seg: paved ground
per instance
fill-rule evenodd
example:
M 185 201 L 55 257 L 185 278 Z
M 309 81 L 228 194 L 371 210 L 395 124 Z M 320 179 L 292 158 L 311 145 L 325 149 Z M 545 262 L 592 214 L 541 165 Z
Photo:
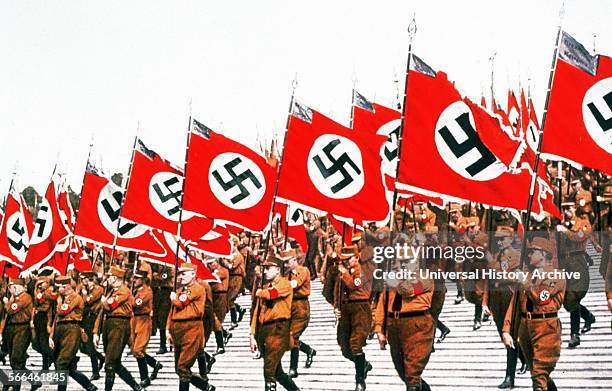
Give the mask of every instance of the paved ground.
M 437 344 L 424 375 L 433 390 L 496 390 L 504 375 L 505 365 L 505 352 L 492 322 L 484 324 L 481 330 L 472 331 L 473 306 L 466 302 L 459 305 L 452 304 L 455 295 L 454 284 L 447 284 L 449 288 L 441 320 L 453 330 L 443 343 Z M 591 269 L 591 285 L 590 290 L 583 302 L 596 316 L 597 320 L 591 332 L 582 337 L 582 343 L 577 349 L 571 350 L 566 348 L 569 337 L 569 314 L 562 309 L 560 313 L 563 325 L 563 347 L 561 357 L 553 376 L 560 390 L 612 390 L 612 346 L 611 317 L 606 305 L 603 280 L 598 272 L 600 257 L 594 256 L 595 264 Z M 354 390 L 353 364 L 343 359 L 336 343 L 336 334 L 332 310 L 320 294 L 321 286 L 318 281 L 313 283 L 313 293 L 311 297 L 312 320 L 302 339 L 318 351 L 312 368 L 303 369 L 303 355 L 296 384 L 303 390 Z M 226 353 L 218 357 L 210 378 L 218 390 L 263 390 L 262 360 L 253 360 L 248 348 L 248 325 L 245 320 L 234 332 Z M 366 349 L 367 357 L 374 367 L 367 380 L 367 390 L 405 390 L 394 369 L 388 351 L 379 351 L 377 340 L 370 340 Z M 148 390 L 176 390 L 179 382 L 173 372 L 173 357 L 170 352 L 160 358 L 164 366 L 158 378 Z M 516 389 L 531 389 L 530 377 L 526 374 L 516 377 Z M 124 364 L 136 377 L 138 372 L 135 360 L 130 356 L 125 356 Z M 28 364 L 33 369 L 41 367 L 40 357 L 33 351 Z M 89 359 L 83 358 L 78 367 L 90 376 Z M 156 352 L 159 345 L 158 337 L 153 337 L 148 352 Z M 118 378 L 113 389 L 120 390 L 130 389 Z M 248 308 L 250 297 L 240 297 L 239 302 Z M 78 385 L 71 380 L 69 390 L 79 390 Z M 284 369 L 288 367 L 289 354 L 285 354 Z M 103 378 L 96 383 L 101 390 L 104 386 Z M 214 351 L 214 340 L 209 343 L 210 352 Z

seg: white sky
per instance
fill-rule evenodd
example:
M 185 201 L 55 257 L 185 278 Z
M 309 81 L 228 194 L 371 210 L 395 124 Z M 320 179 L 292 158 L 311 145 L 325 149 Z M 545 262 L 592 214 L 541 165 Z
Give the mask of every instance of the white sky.
M 408 43 L 407 26 L 415 12 L 418 28 L 413 51 L 435 69 L 446 71 L 464 93 L 478 101 L 483 91 L 489 97 L 490 73 L 489 57 L 495 52 L 495 89 L 497 98 L 505 105 L 508 86 L 527 85 L 529 77 L 536 107 L 540 113 L 544 101 L 561 1 L 269 1 L 4 1 L 0 2 L 0 191 L 4 195 L 16 163 L 20 186 L 34 185 L 43 194 L 56 160 L 73 188 L 80 189 L 88 147 L 93 135 L 93 155 L 107 172 L 127 171 L 134 135 L 140 122 L 139 136 L 154 150 L 182 166 L 190 99 L 194 117 L 216 130 L 253 146 L 258 133 L 270 140 L 272 133 L 284 130 L 293 77 L 298 74 L 297 99 L 348 125 L 353 81 L 361 93 L 384 104 L 393 104 L 396 95 L 395 74 L 403 87 Z M 564 29 L 592 50 L 595 33 L 597 52 L 612 55 L 612 0 L 572 1 L 565 2 Z

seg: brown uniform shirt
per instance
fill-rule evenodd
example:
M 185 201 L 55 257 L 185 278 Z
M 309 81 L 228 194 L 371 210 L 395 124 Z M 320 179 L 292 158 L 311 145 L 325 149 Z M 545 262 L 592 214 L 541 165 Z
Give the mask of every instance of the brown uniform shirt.
M 352 300 L 369 299 L 371 288 L 371 278 L 365 274 L 362 270 L 361 264 L 358 263 L 353 267 L 348 268 L 346 272 L 341 274 L 337 282 L 338 284 L 341 280 L 343 286 L 341 298 L 342 302 Z M 337 296 L 338 289 L 334 289 L 334 296 Z M 335 297 L 335 302 L 338 302 L 337 297 Z
M 177 298 L 171 302 L 173 306 L 169 316 L 169 324 L 173 321 L 202 319 L 204 312 L 206 296 L 205 289 L 198 283 L 194 281 L 191 285 L 177 289 Z M 166 327 L 170 328 L 170 324 Z
M 291 309 L 293 290 L 289 281 L 286 277 L 281 277 L 277 282 L 268 284 L 262 290 L 264 295 L 259 300 L 260 309 L 259 313 L 258 322 L 261 324 L 276 320 L 290 319 L 291 315 Z
M 73 292 L 65 297 L 58 299 L 56 315 L 57 313 L 57 322 L 60 323 L 70 321 L 81 321 L 84 307 L 84 302 L 81 296 L 77 292 Z
M 562 306 L 564 299 L 566 282 L 564 278 L 545 278 L 541 279 L 534 276 L 533 271 L 529 271 L 527 279 L 520 287 L 520 314 L 516 314 L 519 320 L 522 313 L 544 313 L 557 312 Z M 503 332 L 510 332 L 512 317 L 512 312 L 515 292 L 508 308 L 504 319 Z M 542 269 L 543 272 L 551 272 L 555 270 L 552 266 L 547 266 Z
M 133 298 L 129 289 L 124 283 L 118 288 L 114 288 L 109 297 L 102 301 L 102 306 L 108 317 L 133 317 L 133 306 L 132 308 Z
M 232 258 L 229 263 L 230 263 L 229 272 L 230 275 L 239 275 L 244 277 L 246 275 L 245 266 L 245 261 L 244 257 L 239 251 L 235 251 Z
M 434 282 L 430 279 L 417 279 L 411 280 L 404 280 L 394 289 L 388 291 L 389 297 L 386 311 L 389 313 L 398 311 L 396 306 L 394 310 L 397 295 L 401 296 L 401 305 L 399 313 L 415 312 L 428 310 L 431 306 L 434 287 Z M 379 297 L 375 312 L 375 318 L 374 331 L 378 333 L 382 332 L 382 327 L 384 319 L 384 308 L 385 298 L 383 293 Z
M 225 267 L 221 266 L 212 273 L 217 276 L 221 281 L 218 283 L 212 283 L 211 286 L 213 292 L 227 292 L 229 285 L 229 271 Z
M 298 265 L 295 270 L 290 273 L 288 277 L 290 284 L 293 289 L 293 299 L 307 297 L 310 295 L 311 285 L 311 280 L 310 271 L 305 266 Z
M 152 290 L 147 284 L 135 289 L 134 296 L 134 303 L 133 305 L 134 315 L 150 315 L 152 312 L 152 303 L 153 295 Z
M 575 216 L 571 221 L 572 225 L 569 227 L 565 226 L 569 229 L 565 234 L 568 240 L 564 249 L 567 255 L 568 253 L 576 251 L 585 251 L 586 247 L 587 239 L 592 236 L 592 227 L 587 217 L 581 217 Z
M 89 290 L 90 289 L 85 288 L 86 292 L 83 296 L 84 306 L 84 314 L 90 313 L 94 313 L 95 314 L 99 313 L 101 305 L 101 298 L 104 293 L 104 288 L 98 285 L 94 285 L 93 289 Z
M 22 292 L 19 296 L 10 298 L 8 303 L 5 307 L 7 314 L 7 324 L 11 324 L 28 323 L 31 321 L 33 306 L 33 301 L 31 296 L 26 292 Z
M 53 291 L 51 287 L 49 287 L 43 291 L 38 290 L 40 289 L 37 283 L 35 294 L 34 307 L 37 312 L 46 312 L 54 305 L 54 301 L 57 300 L 57 294 Z

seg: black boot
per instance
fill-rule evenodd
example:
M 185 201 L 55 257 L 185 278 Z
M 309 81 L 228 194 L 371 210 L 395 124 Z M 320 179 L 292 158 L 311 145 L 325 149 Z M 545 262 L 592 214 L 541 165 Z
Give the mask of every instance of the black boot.
M 112 371 L 106 371 L 105 376 L 105 391 L 112 391 L 115 379 L 115 373 Z
M 406 391 L 421 391 L 421 387 L 419 386 L 409 386 L 407 384 L 406 388 Z
M 156 360 L 151 356 L 147 354 L 146 353 L 144 358 L 145 358 L 147 365 L 152 367 L 154 369 L 149 377 L 151 381 L 152 381 L 156 379 L 159 372 L 163 367 L 163 366 L 160 362 Z
M 215 331 L 214 333 L 217 346 L 217 349 L 214 355 L 223 354 L 225 353 L 224 343 L 223 332 L 221 331 Z
M 431 391 L 431 389 L 427 382 L 425 380 L 421 379 L 421 391 Z
M 276 391 L 276 382 L 265 382 L 265 391 Z
M 139 371 L 140 379 L 141 380 L 140 385 L 143 389 L 147 387 L 151 384 L 151 380 L 148 375 L 148 368 L 146 360 L 143 356 L 142 358 L 136 358 Z
M 305 363 L 305 368 L 310 368 L 312 364 L 314 356 L 317 354 L 316 350 L 311 347 L 308 345 L 300 341 L 299 346 L 300 351 L 306 353 L 307 357 Z
M 222 330 L 224 346 L 227 346 L 229 341 L 232 337 L 232 333 L 230 333 L 224 329 Z
M 354 355 L 355 373 L 355 378 L 356 384 L 355 391 L 363 391 L 367 388 L 365 384 L 366 366 L 365 353 L 362 353 Z
M 516 349 L 518 357 L 519 358 L 521 362 L 521 366 L 517 373 L 522 375 L 526 373 L 528 369 L 527 362 L 521 349 L 517 345 Z
M 235 305 L 237 309 L 238 315 L 237 323 L 240 323 L 242 320 L 246 312 L 246 309 L 243 308 L 239 305 L 237 304 Z
M 208 373 L 208 367 L 206 357 L 203 351 L 198 356 L 197 358 L 198 368 L 200 376 L 205 377 Z
M 179 384 L 179 391 L 188 391 L 190 387 L 190 383 L 188 382 L 180 381 Z
M 571 334 L 571 336 L 570 340 L 568 344 L 568 348 L 572 349 L 580 345 L 580 338 L 579 334 Z
M 514 383 L 515 373 L 517 362 L 517 356 L 518 354 L 516 349 L 507 348 L 506 371 L 505 378 L 503 382 L 497 387 L 501 389 L 514 388 Z
M 553 380 L 549 378 L 547 384 L 547 390 L 550 391 L 557 391 L 557 389 L 556 385 Z
M 215 387 L 209 384 L 208 379 L 207 377 L 202 377 L 198 375 L 192 375 L 190 382 L 193 385 L 197 388 L 201 390 L 208 391 L 214 391 Z
M 72 377 L 81 387 L 87 391 L 92 391 L 97 390 L 97 387 L 91 383 L 91 381 L 81 372 L 75 369 L 71 369 L 69 372 L 70 377 Z
M 98 373 L 104 367 L 105 361 L 105 356 L 100 353 L 96 351 L 95 353 L 97 357 L 98 363 Z
M 92 371 L 92 376 L 90 377 L 90 381 L 94 381 L 100 379 L 99 368 L 99 366 L 97 354 L 96 355 L 95 353 L 90 355 L 90 359 Z
M 299 359 L 299 352 L 300 352 L 299 348 L 295 347 L 291 349 L 290 358 L 290 368 L 288 372 L 288 376 L 291 378 L 297 378 L 299 374 L 298 374 L 297 370 Z
M 167 350 L 166 343 L 166 331 L 164 328 L 160 328 L 159 330 L 160 338 L 160 347 L 156 354 L 164 354 L 168 352 Z
M 141 391 L 142 387 L 138 384 L 129 371 L 122 365 L 121 365 L 117 368 L 116 372 L 119 376 L 127 385 L 131 387 L 133 391 Z
M 455 299 L 454 304 L 460 304 L 464 299 L 463 289 L 459 282 L 457 282 L 457 295 Z
M 279 382 L 286 390 L 291 391 L 300 391 L 300 390 L 294 382 L 287 374 L 283 372 L 283 373 L 278 375 L 277 377 Z
M 51 362 L 50 356 L 45 353 L 43 353 L 42 356 L 42 369 L 45 370 L 49 370 Z
M 585 323 L 585 324 L 581 330 L 581 333 L 584 334 L 590 331 L 591 331 L 591 326 L 596 320 L 595 316 L 584 306 L 581 303 L 580 308 L 580 314 L 583 319 L 584 319 Z
M 210 373 L 213 365 L 216 361 L 215 357 L 211 355 L 207 352 L 204 352 L 206 358 L 207 364 L 207 374 Z
M 230 329 L 232 330 L 238 326 L 237 321 L 237 312 L 235 308 L 231 308 L 230 311 L 231 326 Z
M 436 326 L 441 332 L 441 334 L 437 341 L 437 343 L 439 343 L 443 342 L 446 337 L 450 332 L 450 330 L 444 323 L 439 320 L 437 320 Z

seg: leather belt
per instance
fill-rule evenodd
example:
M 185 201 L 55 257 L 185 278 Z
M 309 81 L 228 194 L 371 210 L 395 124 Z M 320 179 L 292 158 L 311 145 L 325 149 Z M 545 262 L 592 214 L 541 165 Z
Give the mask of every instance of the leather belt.
M 389 312 L 388 315 L 391 319 L 408 318 L 422 316 L 430 312 L 428 311 L 430 310 L 423 310 L 421 311 L 400 312 L 400 311 Z
M 242 277 L 244 275 L 240 274 L 229 274 L 230 277 L 234 276 L 234 277 L 238 276 Z
M 135 317 L 150 316 L 150 313 L 143 313 L 141 314 L 134 314 L 134 318 Z
M 537 319 L 556 318 L 557 316 L 557 312 L 543 313 L 536 313 L 528 312 L 526 313 L 521 313 L 521 317 L 523 318 L 530 319 Z
M 109 318 L 124 319 L 128 319 L 128 320 L 132 318 L 132 316 L 124 315 L 108 315 L 106 316 L 107 320 Z
M 307 300 L 308 300 L 308 296 L 295 297 L 295 295 L 292 300 L 294 301 Z
M 79 324 L 82 322 L 79 320 L 66 320 L 60 321 L 58 320 L 57 324 Z
M 180 322 L 197 321 L 202 321 L 202 318 L 192 317 L 194 318 L 180 319 L 172 320 L 172 322 Z
M 351 300 L 343 301 L 343 303 L 354 303 L 365 302 L 369 302 L 369 299 L 355 299 Z
M 29 325 L 30 323 L 30 321 L 25 321 L 23 322 L 17 322 L 8 323 L 6 324 L 16 326 L 19 325 Z

